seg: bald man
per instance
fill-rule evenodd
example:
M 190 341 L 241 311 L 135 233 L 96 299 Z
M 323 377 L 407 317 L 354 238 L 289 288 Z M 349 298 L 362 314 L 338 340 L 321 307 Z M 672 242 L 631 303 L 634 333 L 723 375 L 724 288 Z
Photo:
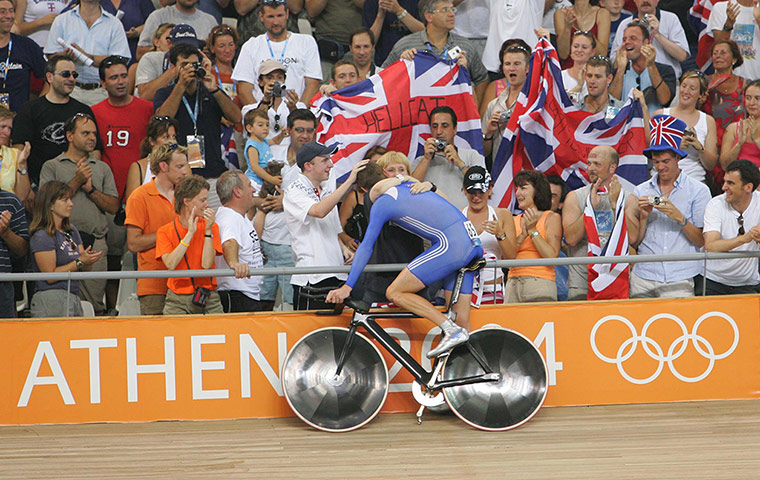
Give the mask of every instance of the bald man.
M 587 235 L 584 223 L 584 212 L 589 197 L 596 216 L 596 226 L 602 249 L 606 245 L 616 221 L 615 210 L 619 195 L 625 195 L 626 206 L 637 202 L 630 192 L 624 191 L 615 173 L 620 159 L 617 153 L 611 146 L 596 146 L 590 152 L 587 160 L 589 184 L 567 194 L 562 211 L 562 219 L 564 239 L 569 248 L 568 257 L 588 257 Z M 568 300 L 583 300 L 587 299 L 588 283 L 588 272 L 587 265 L 570 265 L 568 281 Z M 627 218 L 629 232 L 634 225 L 630 222 L 636 222 L 635 217 Z

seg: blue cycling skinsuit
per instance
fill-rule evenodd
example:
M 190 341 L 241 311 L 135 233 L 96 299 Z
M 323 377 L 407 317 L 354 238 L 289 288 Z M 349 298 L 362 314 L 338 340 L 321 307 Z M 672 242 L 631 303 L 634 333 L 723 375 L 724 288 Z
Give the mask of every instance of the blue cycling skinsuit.
M 346 285 L 353 288 L 371 255 L 374 244 L 384 224 L 390 220 L 396 225 L 431 242 L 432 246 L 410 262 L 407 267 L 423 284 L 427 285 L 443 279 L 445 290 L 452 291 L 455 282 L 457 271 L 475 259 L 483 256 L 483 251 L 476 230 L 469 220 L 453 205 L 439 195 L 433 192 L 412 194 L 410 188 L 413 183 L 405 183 L 396 187 L 392 187 L 377 198 L 370 210 L 369 224 L 363 240 L 356 252 Z M 464 278 L 461 290 L 461 294 L 471 294 L 474 272 L 468 272 Z

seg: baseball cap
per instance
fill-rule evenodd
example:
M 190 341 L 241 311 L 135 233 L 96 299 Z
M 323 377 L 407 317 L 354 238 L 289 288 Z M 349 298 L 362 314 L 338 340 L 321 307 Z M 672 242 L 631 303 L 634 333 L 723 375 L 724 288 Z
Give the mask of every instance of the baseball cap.
M 279 70 L 286 72 L 286 67 L 279 61 L 273 59 L 269 59 L 262 62 L 259 69 L 259 75 L 261 76 L 266 75 L 274 71 Z
M 194 28 L 187 24 L 178 24 L 171 29 L 169 37 L 173 45 L 182 44 L 188 44 L 198 48 L 199 44 Z
M 303 170 L 303 166 L 308 162 L 319 156 L 329 156 L 333 154 L 338 150 L 338 144 L 329 147 L 317 142 L 310 142 L 303 145 L 298 151 L 296 161 L 298 166 Z
M 464 177 L 463 186 L 466 191 L 471 192 L 475 191 L 486 192 L 491 184 L 491 177 L 485 168 L 478 166 L 473 166 L 468 169 L 466 174 Z

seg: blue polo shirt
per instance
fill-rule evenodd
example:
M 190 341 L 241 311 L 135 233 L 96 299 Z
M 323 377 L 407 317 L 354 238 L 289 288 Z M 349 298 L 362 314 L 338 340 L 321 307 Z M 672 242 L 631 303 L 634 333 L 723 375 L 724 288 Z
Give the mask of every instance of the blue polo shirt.
M 16 112 L 25 103 L 29 100 L 30 90 L 30 77 L 33 72 L 39 79 L 44 77 L 45 62 L 41 48 L 32 40 L 24 36 L 10 34 L 11 42 L 0 50 L 0 90 L 9 94 L 10 111 Z M 9 46 L 11 46 L 10 61 L 8 65 L 8 54 Z M 7 69 L 7 78 L 4 83 L 2 79 Z

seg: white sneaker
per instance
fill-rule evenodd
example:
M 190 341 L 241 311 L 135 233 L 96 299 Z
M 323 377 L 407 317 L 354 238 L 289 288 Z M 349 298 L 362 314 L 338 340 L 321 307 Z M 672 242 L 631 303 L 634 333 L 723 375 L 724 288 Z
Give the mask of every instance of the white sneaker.
M 443 353 L 448 352 L 456 346 L 466 342 L 469 338 L 469 334 L 465 328 L 458 327 L 456 331 L 449 335 L 444 335 L 437 347 L 431 350 L 427 354 L 427 358 L 434 358 L 439 356 Z

